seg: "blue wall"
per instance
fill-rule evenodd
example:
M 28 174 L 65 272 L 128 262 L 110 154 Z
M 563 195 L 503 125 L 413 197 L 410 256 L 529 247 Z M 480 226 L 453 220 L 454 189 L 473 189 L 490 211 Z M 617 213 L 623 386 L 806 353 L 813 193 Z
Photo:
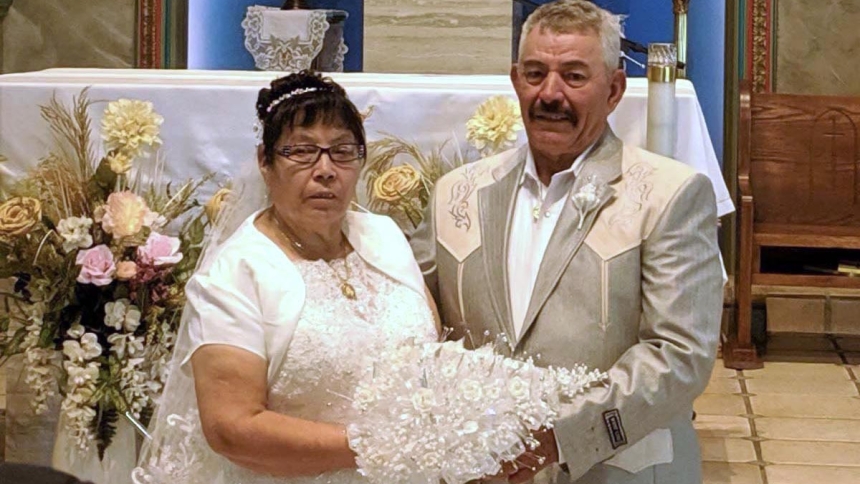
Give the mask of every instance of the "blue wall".
M 725 73 L 725 44 L 726 10 L 725 1 L 691 1 L 688 17 L 688 76 L 694 83 L 712 140 L 719 160 L 723 161 Z
M 188 45 L 188 69 L 254 70 L 254 60 L 244 47 L 244 31 L 241 25 L 249 5 L 282 6 L 284 0 L 189 0 Z M 363 25 L 363 2 L 356 0 L 312 0 L 307 3 L 314 8 L 337 8 L 348 11 L 349 15 L 345 25 L 345 41 L 350 49 L 345 59 L 345 71 L 361 71 L 363 49 L 362 45 Z

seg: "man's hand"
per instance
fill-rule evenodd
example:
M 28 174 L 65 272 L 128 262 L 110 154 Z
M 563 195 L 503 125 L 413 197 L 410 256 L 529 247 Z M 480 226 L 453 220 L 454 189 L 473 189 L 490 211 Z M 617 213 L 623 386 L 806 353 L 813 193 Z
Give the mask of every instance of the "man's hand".
M 508 474 L 508 482 L 511 484 L 519 484 L 527 482 L 533 479 L 536 474 L 552 464 L 558 462 L 559 458 L 556 438 L 552 429 L 545 429 L 535 433 L 533 436 L 539 442 L 539 446 L 532 451 L 528 451 L 519 457 L 517 459 L 513 468 L 505 466 L 505 468 L 514 470 Z

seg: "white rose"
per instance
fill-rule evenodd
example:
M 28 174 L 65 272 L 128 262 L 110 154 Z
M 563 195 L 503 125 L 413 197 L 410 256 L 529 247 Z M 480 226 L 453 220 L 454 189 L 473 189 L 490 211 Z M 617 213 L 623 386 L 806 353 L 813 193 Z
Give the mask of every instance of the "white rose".
M 429 412 L 435 404 L 435 396 L 432 390 L 425 388 L 420 388 L 413 394 L 412 399 L 413 407 L 418 411 L 422 413 Z
M 459 390 L 465 400 L 471 402 L 476 402 L 480 400 L 483 395 L 483 391 L 482 387 L 480 383 L 474 380 L 463 380 L 459 386 Z
M 454 377 L 456 375 L 458 366 L 456 362 L 451 362 L 445 365 L 444 365 L 441 371 L 442 376 L 449 379 Z
M 89 248 L 94 243 L 90 232 L 93 222 L 91 218 L 71 217 L 60 220 L 57 226 L 57 231 L 64 240 L 63 245 L 63 250 L 68 253 L 76 249 L 82 249 Z
M 424 469 L 429 470 L 435 469 L 439 467 L 442 461 L 441 455 L 437 452 L 431 451 L 422 454 L 419 461 L 419 465 Z
M 460 432 L 463 435 L 469 435 L 474 433 L 478 431 L 479 427 L 478 423 L 474 421 L 468 421 L 464 423 Z
M 369 388 L 365 386 L 359 386 L 356 390 L 354 397 L 354 403 L 359 410 L 366 410 L 368 406 L 376 400 L 376 396 L 374 392 Z
M 529 384 L 520 377 L 513 377 L 508 384 L 508 391 L 513 398 L 517 400 L 522 400 L 528 397 L 529 391 Z

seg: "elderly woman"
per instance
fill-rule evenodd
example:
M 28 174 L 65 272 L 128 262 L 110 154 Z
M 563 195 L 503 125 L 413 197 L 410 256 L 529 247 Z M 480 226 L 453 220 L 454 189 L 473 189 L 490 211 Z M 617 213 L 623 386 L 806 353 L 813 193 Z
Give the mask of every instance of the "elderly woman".
M 350 416 L 350 402 L 365 355 L 408 339 L 436 340 L 439 326 L 434 324 L 435 309 L 408 244 L 396 225 L 386 217 L 348 211 L 365 156 L 365 137 L 360 114 L 339 85 L 318 75 L 303 72 L 275 80 L 258 94 L 257 111 L 263 130 L 257 157 L 258 173 L 234 199 L 233 212 L 220 216 L 218 236 L 225 242 L 213 241 L 201 266 L 185 288 L 188 300 L 166 395 L 152 426 L 153 438 L 133 476 L 136 482 L 222 483 L 363 482 L 348 444 L 344 424 Z M 229 225 L 240 215 L 244 219 L 235 229 Z

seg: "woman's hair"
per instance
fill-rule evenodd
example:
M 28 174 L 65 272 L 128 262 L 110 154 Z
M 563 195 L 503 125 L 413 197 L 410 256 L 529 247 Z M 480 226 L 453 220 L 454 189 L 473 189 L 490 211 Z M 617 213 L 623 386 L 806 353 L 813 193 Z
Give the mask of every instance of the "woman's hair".
M 276 143 L 285 128 L 291 130 L 299 127 L 310 127 L 319 123 L 342 127 L 353 133 L 358 143 L 364 146 L 366 142 L 361 113 L 347 97 L 345 90 L 331 79 L 310 71 L 305 70 L 273 80 L 269 87 L 260 90 L 256 105 L 257 115 L 263 127 L 262 138 L 266 164 L 272 163 Z

